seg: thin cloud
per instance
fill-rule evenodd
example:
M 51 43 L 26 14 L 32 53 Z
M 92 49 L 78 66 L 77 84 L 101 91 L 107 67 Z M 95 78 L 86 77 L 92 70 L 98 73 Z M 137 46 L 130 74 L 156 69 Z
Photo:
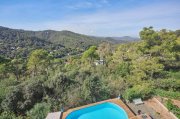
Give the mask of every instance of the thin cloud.
M 90 8 L 94 7 L 94 4 L 91 2 L 85 1 L 87 2 L 82 2 L 70 5 L 66 6 L 67 8 L 72 9 L 77 9 Z
M 87 34 L 94 35 L 91 33 L 95 33 L 95 35 L 101 35 L 102 31 L 112 31 L 108 33 L 110 34 L 119 35 L 124 35 L 121 33 L 121 32 L 126 29 L 130 31 L 135 29 L 134 27 L 139 31 L 142 27 L 147 26 L 155 25 L 155 27 L 163 27 L 164 23 L 164 27 L 168 27 L 173 29 L 180 28 L 178 25 L 180 22 L 177 15 L 180 15 L 180 11 L 177 5 L 172 4 L 168 3 L 169 4 L 153 5 L 148 5 L 143 7 L 130 10 L 116 12 L 110 11 L 105 11 L 107 12 L 102 11 L 92 14 L 76 16 L 70 16 L 65 19 L 69 19 L 74 18 L 71 20 L 66 20 L 54 21 L 46 23 L 47 27 L 58 30 L 62 30 L 65 29 L 74 31 Z M 168 24 L 170 23 L 168 22 L 169 20 L 172 24 Z M 138 31 L 137 30 L 136 34 L 137 36 Z M 170 8 L 169 7 L 169 6 L 174 6 Z M 119 30 L 120 31 L 115 31 L 115 30 Z M 175 25 L 171 25 L 173 24 L 177 24 Z M 125 35 L 129 35 L 127 34 L 123 34 Z M 135 35 L 135 33 L 134 34 L 131 35 Z M 55 24 L 57 25 L 52 25 Z M 111 32 L 113 31 L 114 33 Z
M 143 5 L 141 6 L 134 6 L 133 8 L 129 8 L 123 9 L 117 7 L 112 9 L 100 9 L 94 12 L 91 12 L 87 14 L 86 12 L 80 13 L 76 13 L 63 15 L 63 17 L 56 20 L 47 20 L 47 19 L 43 21 L 34 23 L 26 23 L 26 25 L 22 24 L 15 24 L 11 25 L 12 27 L 19 28 L 23 28 L 31 30 L 42 30 L 46 29 L 59 30 L 68 30 L 76 32 L 90 35 L 107 36 L 117 36 L 128 35 L 137 36 L 139 31 L 144 27 L 147 26 L 153 26 L 158 29 L 163 28 L 172 29 L 172 30 L 180 28 L 180 10 L 179 5 L 174 2 L 170 1 L 161 3 L 157 4 L 157 3 Z M 98 7 L 98 3 L 100 5 L 110 4 L 110 0 L 101 0 L 97 3 L 92 2 L 94 1 L 88 2 L 78 2 L 72 6 L 70 5 L 68 9 L 84 9 Z
M 81 1 L 76 3 L 70 4 L 67 5 L 66 8 L 71 9 L 77 10 L 78 9 L 82 9 L 97 8 L 103 8 L 101 7 L 110 5 L 109 0 L 101 0 L 97 1 Z

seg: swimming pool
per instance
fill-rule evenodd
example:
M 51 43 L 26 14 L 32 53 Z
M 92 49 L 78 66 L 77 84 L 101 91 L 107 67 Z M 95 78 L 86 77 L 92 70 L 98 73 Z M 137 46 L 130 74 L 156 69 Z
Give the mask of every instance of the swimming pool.
M 92 106 L 91 106 L 77 110 L 74 111 L 69 114 L 66 118 L 67 119 L 128 119 L 128 115 L 127 114 L 122 108 L 117 105 L 113 103 L 107 102 L 99 104 Z

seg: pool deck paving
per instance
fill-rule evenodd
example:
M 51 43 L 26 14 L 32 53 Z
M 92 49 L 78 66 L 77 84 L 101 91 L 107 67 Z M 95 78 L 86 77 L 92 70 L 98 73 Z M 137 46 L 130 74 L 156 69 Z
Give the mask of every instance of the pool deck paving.
M 87 107 L 92 106 L 98 104 L 104 103 L 105 102 L 109 102 L 114 103 L 118 105 L 125 110 L 129 118 L 130 119 L 138 119 L 140 118 L 135 118 L 135 114 L 128 108 L 126 104 L 123 104 L 125 103 L 121 100 L 117 98 L 113 99 L 111 99 L 102 101 L 100 102 L 94 103 L 87 105 L 86 105 L 79 107 L 70 109 L 65 112 L 63 112 L 62 117 L 62 119 L 64 119 L 68 116 L 67 115 L 76 110 Z
M 150 107 L 161 116 L 160 119 L 178 119 L 174 114 L 169 111 L 168 110 L 163 104 L 163 103 L 160 102 L 157 97 L 153 97 L 155 98 L 150 99 L 145 102 L 146 105 Z
M 133 103 L 127 103 L 128 106 L 132 109 L 134 113 L 137 113 L 135 114 L 139 116 L 137 116 L 130 119 L 139 119 L 141 116 L 142 115 L 138 115 L 138 109 L 139 111 L 140 109 L 142 114 L 146 114 L 150 116 L 154 119 L 177 119 L 177 117 L 172 113 L 168 111 L 168 110 L 161 101 L 161 98 L 159 97 L 155 97 L 151 98 L 147 100 L 143 101 L 145 103 L 140 105 L 136 105 Z M 176 105 L 180 101 L 176 100 L 174 102 Z
M 106 102 L 110 102 L 118 105 L 125 110 L 127 114 L 129 119 L 153 119 L 177 119 L 177 118 L 173 113 L 169 112 L 167 108 L 163 105 L 161 98 L 157 97 L 152 97 L 154 98 L 149 99 L 143 102 L 145 103 L 141 105 L 135 105 L 132 103 L 125 103 L 120 99 L 116 98 L 102 101 L 95 103 L 93 103 L 86 105 L 75 108 L 70 109 L 64 112 L 59 115 L 60 114 L 56 112 L 52 113 L 49 113 L 46 119 L 66 119 L 67 115 L 68 115 L 72 112 L 76 110 L 77 110 L 91 106 L 99 104 Z M 174 104 L 178 103 L 177 104 L 178 107 L 179 105 L 179 100 L 173 100 Z M 138 110 L 142 110 L 142 114 L 140 115 L 137 114 Z

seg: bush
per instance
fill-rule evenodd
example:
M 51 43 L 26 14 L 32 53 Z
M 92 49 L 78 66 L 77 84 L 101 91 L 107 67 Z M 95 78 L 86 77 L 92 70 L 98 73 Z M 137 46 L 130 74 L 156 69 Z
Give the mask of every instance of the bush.
M 158 88 L 160 88 L 166 90 L 171 90 L 176 91 L 180 90 L 180 80 L 174 79 L 170 79 L 172 78 L 168 79 L 159 79 L 155 81 L 154 80 L 154 85 Z
M 90 102 L 94 102 L 106 99 L 110 97 L 110 94 L 108 94 L 108 90 L 99 78 L 100 77 L 95 76 L 91 76 L 89 77 L 85 80 L 84 81 L 82 87 L 82 95 L 84 99 Z
M 173 112 L 179 119 L 180 117 L 180 108 L 177 106 L 172 104 L 174 103 L 172 101 L 168 99 L 166 103 L 166 107 L 167 107 L 169 111 Z
M 22 91 L 21 93 L 22 89 L 20 88 L 16 88 L 11 92 L 10 92 L 2 102 L 1 105 L 4 111 L 10 111 L 16 113 L 20 111 L 20 109 L 18 107 L 18 100 L 19 102 L 22 98 Z
M 120 64 L 116 67 L 116 72 L 115 70 L 116 74 L 117 74 L 121 76 L 122 77 L 124 77 L 130 74 L 130 64 L 125 62 Z
M 32 81 L 28 81 L 22 84 L 15 87 L 14 86 L 14 90 L 10 92 L 2 102 L 1 105 L 3 109 L 3 110 L 10 111 L 11 111 L 15 113 L 23 113 L 28 110 L 32 108 L 34 104 L 38 102 L 42 99 L 44 91 L 43 89 L 42 82 L 33 80 Z
M 46 115 L 47 117 L 48 112 L 50 112 L 51 106 L 50 104 L 44 103 L 37 103 L 31 110 L 27 112 L 27 116 L 32 119 L 45 119 Z
M 171 100 L 168 99 L 166 103 L 166 108 L 167 106 L 168 110 L 172 110 L 173 109 L 173 105 Z
M 0 114 L 0 119 L 23 119 L 23 118 L 19 116 L 20 117 L 15 117 L 17 116 L 13 113 L 9 112 L 4 112 Z
M 147 84 L 144 84 L 140 85 L 136 85 L 131 88 L 127 89 L 125 92 L 124 96 L 123 97 L 128 100 L 132 101 L 132 99 L 137 98 L 141 98 L 145 99 L 150 97 L 153 93 L 153 91 L 151 87 Z
M 11 86 L 18 85 L 16 84 L 20 83 L 15 80 L 10 78 L 8 79 L 0 80 L 0 102 L 1 104 L 2 100 L 7 96 L 5 95 L 11 91 Z
M 47 94 L 49 94 L 49 95 L 54 97 L 55 98 L 61 98 L 61 96 L 66 92 L 66 88 L 67 90 L 72 83 L 72 79 L 71 81 L 68 77 L 67 79 L 67 76 L 60 73 L 58 73 L 58 74 L 54 76 L 51 80 L 47 80 L 45 83 L 46 88 L 47 90 Z
M 160 96 L 165 97 L 172 99 L 176 99 L 180 100 L 180 93 L 179 92 L 171 91 L 167 91 L 160 89 L 156 89 L 155 92 L 155 94 Z

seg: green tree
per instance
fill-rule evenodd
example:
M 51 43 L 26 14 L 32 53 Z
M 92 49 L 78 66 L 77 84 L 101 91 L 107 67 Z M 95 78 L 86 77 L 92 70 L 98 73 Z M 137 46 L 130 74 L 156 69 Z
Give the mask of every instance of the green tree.
M 83 53 L 82 58 L 82 59 L 87 60 L 89 60 L 91 62 L 98 57 L 97 52 L 96 54 L 97 47 L 95 46 L 91 46 L 90 48 Z
M 30 71 L 31 72 L 33 72 L 34 76 L 36 76 L 38 72 L 39 71 L 43 69 L 42 66 L 47 63 L 48 56 L 48 52 L 47 51 L 42 49 L 37 49 L 39 50 L 34 50 L 30 55 L 28 60 L 27 67 Z
M 83 96 L 85 100 L 89 100 L 91 102 L 95 102 L 103 99 L 107 99 L 108 95 L 107 94 L 107 90 L 104 86 L 100 79 L 98 78 L 100 77 L 94 76 L 90 76 L 90 77 L 86 79 L 83 83 L 82 88 L 82 94 L 83 92 L 82 96 Z
M 34 104 L 42 100 L 43 95 L 44 93 L 44 89 L 42 85 L 42 82 L 40 81 L 32 80 L 34 81 L 30 80 L 26 82 L 24 82 L 24 83 L 14 87 L 14 90 L 13 90 L 7 94 L 5 99 L 2 101 L 1 105 L 3 109 L 3 110 L 8 111 L 14 112 L 14 113 L 18 114 L 18 113 L 22 114 L 26 111 L 32 108 Z
M 9 69 L 11 73 L 13 73 L 16 78 L 16 80 L 19 80 L 20 78 L 20 76 L 23 72 L 24 64 L 22 59 L 14 59 L 12 60 L 11 60 Z
M 22 98 L 22 94 L 21 90 L 23 89 L 16 89 L 14 90 L 8 94 L 4 100 L 2 101 L 1 105 L 3 109 L 3 110 L 8 111 L 10 111 L 16 113 L 20 112 L 20 110 L 18 108 L 18 100 L 19 102 Z
M 9 72 L 9 68 L 10 64 L 9 66 L 10 60 L 10 59 L 5 58 L 1 56 L 0 57 L 0 77 L 3 78 L 7 77 L 7 76 Z
M 68 78 L 67 77 L 67 76 L 60 73 L 56 74 L 51 80 L 47 80 L 45 83 L 46 88 L 47 86 L 47 94 L 50 94 L 48 95 L 55 97 L 53 98 L 57 98 L 57 99 L 62 97 L 64 94 L 65 92 L 66 94 L 66 88 L 67 90 L 71 83 L 73 82 Z
M 137 59 L 132 61 L 132 69 L 134 69 L 130 72 L 135 76 L 136 76 L 137 79 L 153 79 L 155 76 L 156 75 L 160 73 L 162 72 L 160 71 L 163 71 L 164 66 L 161 64 L 160 64 L 158 59 L 156 58 L 152 58 L 148 56 L 144 56 L 146 57 L 140 57 Z
M 155 45 L 160 45 L 161 44 L 161 40 L 157 32 L 153 30 L 153 27 L 147 27 L 149 28 L 146 27 L 144 28 L 143 29 L 140 33 L 140 36 L 141 40 L 145 41 L 146 45 L 145 43 L 145 48 L 149 48 L 148 49 Z
M 122 77 L 124 77 L 130 74 L 130 63 L 126 62 L 123 62 L 118 65 L 117 66 L 116 71 L 115 69 L 115 73 L 121 76 Z
M 176 30 L 175 33 L 177 36 L 178 38 L 180 35 L 180 30 Z
M 112 45 L 110 43 L 104 42 L 98 46 L 97 51 L 98 54 L 101 59 L 107 59 L 108 56 L 112 54 Z

